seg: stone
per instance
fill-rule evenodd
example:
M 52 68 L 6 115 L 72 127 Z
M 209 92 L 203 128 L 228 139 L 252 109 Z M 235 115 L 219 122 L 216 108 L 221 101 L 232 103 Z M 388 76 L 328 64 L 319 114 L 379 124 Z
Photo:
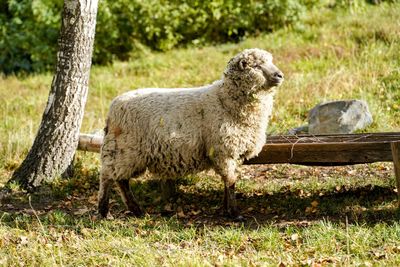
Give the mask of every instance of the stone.
M 338 101 L 332 101 L 319 104 L 310 110 L 308 119 L 309 121 L 309 134 L 346 134 L 356 132 L 354 131 L 363 129 L 370 125 L 373 121 L 372 117 L 367 104 L 365 101 L 357 100 L 340 100 Z

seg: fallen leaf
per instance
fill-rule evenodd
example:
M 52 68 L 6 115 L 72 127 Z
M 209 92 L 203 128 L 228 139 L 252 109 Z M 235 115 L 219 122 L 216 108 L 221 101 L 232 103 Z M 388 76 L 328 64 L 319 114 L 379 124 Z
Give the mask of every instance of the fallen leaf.
M 164 210 L 167 211 L 172 211 L 172 207 L 171 203 L 167 203 L 164 207 Z
M 296 233 L 291 235 L 291 240 L 294 241 L 298 240 L 299 239 L 299 235 Z
M 159 196 L 153 200 L 153 204 L 159 204 L 157 203 L 161 202 L 162 198 L 163 197 Z
M 202 212 L 199 208 L 199 210 L 195 211 L 197 210 L 193 210 L 192 209 L 191 214 L 195 216 L 201 213 Z
M 311 201 L 311 206 L 315 208 L 319 205 L 319 202 L 315 200 L 312 202 Z
M 82 228 L 81 231 L 82 235 L 86 237 L 91 235 L 90 230 L 86 228 Z
M 29 243 L 28 238 L 27 236 L 20 236 L 19 244 L 22 245 L 27 245 Z
M 83 215 L 88 212 L 91 211 L 86 207 L 79 209 L 72 214 L 79 216 Z
M 177 211 L 177 215 L 180 219 L 181 218 L 187 217 L 186 216 L 183 211 L 179 211 L 178 213 Z

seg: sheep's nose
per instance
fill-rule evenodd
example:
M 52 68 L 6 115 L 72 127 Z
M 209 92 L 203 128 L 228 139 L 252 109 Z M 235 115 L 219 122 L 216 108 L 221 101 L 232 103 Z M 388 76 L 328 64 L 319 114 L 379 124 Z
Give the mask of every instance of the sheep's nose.
M 284 76 L 282 72 L 281 71 L 277 71 L 279 72 L 276 72 L 273 74 L 274 78 L 283 79 Z

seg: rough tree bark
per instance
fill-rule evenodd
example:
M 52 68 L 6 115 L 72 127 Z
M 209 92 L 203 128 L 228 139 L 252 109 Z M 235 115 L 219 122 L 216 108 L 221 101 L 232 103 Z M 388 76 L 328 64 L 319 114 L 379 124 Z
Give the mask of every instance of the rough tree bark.
M 65 170 L 71 162 L 76 149 L 78 145 L 79 133 L 87 97 L 89 78 L 95 31 L 98 0 L 65 0 L 62 17 L 62 22 L 59 40 L 59 49 L 57 55 L 56 71 L 52 83 L 48 100 L 36 138 L 26 158 L 15 172 L 9 182 L 15 182 L 27 190 L 32 190 L 44 181 L 50 181 Z

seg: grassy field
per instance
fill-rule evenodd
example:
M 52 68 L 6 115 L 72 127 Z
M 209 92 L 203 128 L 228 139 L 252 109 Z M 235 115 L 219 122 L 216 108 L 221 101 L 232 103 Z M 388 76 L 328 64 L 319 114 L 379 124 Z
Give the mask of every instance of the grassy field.
M 77 174 L 69 180 L 60 179 L 31 196 L 17 190 L 0 204 L 0 266 L 228 266 L 323 266 L 327 265 L 352 266 L 400 266 L 400 214 L 397 208 L 392 165 L 383 163 L 332 168 L 277 165 L 269 165 L 243 168 L 243 178 L 238 184 L 238 203 L 245 217 L 245 222 L 233 222 L 221 216 L 222 184 L 211 172 L 179 180 L 178 197 L 169 203 L 160 202 L 157 183 L 152 177 L 132 182 L 132 187 L 147 213 L 143 218 L 127 218 L 118 196 L 114 194 L 112 205 L 113 220 L 100 220 L 95 212 L 99 165 L 98 155 L 78 152 L 76 164 Z M 308 110 L 318 103 L 328 100 L 360 98 L 367 101 L 375 121 L 366 131 L 400 131 L 400 3 L 374 6 L 368 5 L 346 11 L 316 10 L 308 15 L 304 25 L 249 39 L 239 44 L 228 44 L 201 48 L 179 49 L 164 53 L 145 51 L 130 62 L 117 62 L 112 66 L 92 68 L 89 96 L 82 131 L 87 132 L 103 128 L 108 106 L 112 98 L 122 92 L 140 87 L 185 87 L 202 85 L 219 79 L 228 59 L 245 48 L 257 47 L 272 51 L 277 66 L 285 73 L 286 80 L 278 93 L 274 113 L 268 132 L 272 134 L 285 133 L 288 129 L 305 124 Z M 0 186 L 4 184 L 25 156 L 35 135 L 46 102 L 52 75 L 43 74 L 25 77 L 0 77 L 0 109 L 2 120 L 0 127 Z

